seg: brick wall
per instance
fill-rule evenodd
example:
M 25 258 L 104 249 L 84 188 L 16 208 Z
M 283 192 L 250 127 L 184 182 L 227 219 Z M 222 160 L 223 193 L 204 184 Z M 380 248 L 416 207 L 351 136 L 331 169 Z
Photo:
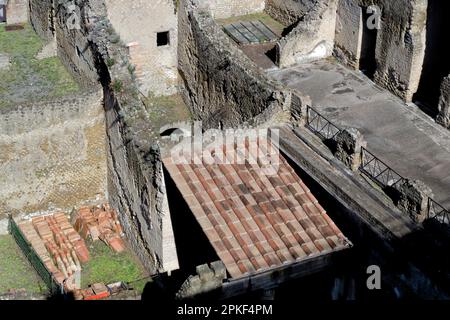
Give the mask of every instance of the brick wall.
M 89 94 L 85 93 L 78 97 L 69 97 L 53 101 L 4 108 L 0 110 L 0 180 L 0 213 L 29 213 L 42 210 L 47 210 L 51 207 L 66 209 L 98 197 L 104 200 L 106 193 L 106 137 L 101 93 L 96 92 Z

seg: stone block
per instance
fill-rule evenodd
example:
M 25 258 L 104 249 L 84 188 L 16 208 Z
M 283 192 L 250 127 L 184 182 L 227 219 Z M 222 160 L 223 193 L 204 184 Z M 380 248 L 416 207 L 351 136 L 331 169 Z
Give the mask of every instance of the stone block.
M 418 180 L 410 180 L 406 179 L 401 182 L 397 189 L 399 193 L 398 198 L 396 201 L 398 207 L 404 212 L 410 215 L 413 220 L 419 223 L 423 222 L 426 219 L 428 211 L 428 200 L 430 197 L 433 198 L 433 194 L 431 188 L 426 185 L 422 181 Z
M 306 117 L 307 109 L 308 106 L 312 106 L 312 101 L 310 97 L 306 95 L 301 94 L 297 92 L 293 92 L 292 94 L 291 103 L 291 123 L 295 126 L 299 126 L 304 124 L 305 122 Z
M 215 277 L 220 280 L 225 280 L 227 277 L 226 269 L 225 266 L 222 261 L 215 261 L 210 264 L 211 268 L 214 272 Z
M 215 275 L 213 271 L 211 270 L 207 264 L 204 264 L 196 267 L 196 271 L 200 278 L 202 282 L 207 282 L 213 280 Z
M 338 135 L 334 138 L 336 150 L 335 153 L 336 158 L 340 160 L 348 167 L 355 172 L 360 167 L 362 159 L 361 158 L 361 147 L 367 147 L 367 143 L 364 139 L 364 136 L 360 132 L 360 131 L 354 128 L 347 128 L 336 134 Z

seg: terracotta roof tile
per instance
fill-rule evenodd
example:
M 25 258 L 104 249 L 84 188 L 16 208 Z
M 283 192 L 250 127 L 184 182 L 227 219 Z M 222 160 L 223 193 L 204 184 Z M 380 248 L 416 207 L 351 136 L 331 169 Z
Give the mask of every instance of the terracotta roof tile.
M 248 274 L 330 252 L 330 250 L 340 250 L 347 247 L 349 243 L 308 188 L 281 155 L 277 176 L 268 176 L 262 170 L 261 161 L 255 162 L 256 154 L 260 151 L 273 154 L 273 148 L 267 147 L 265 141 L 257 140 L 261 149 L 249 148 L 251 139 L 245 139 L 250 156 L 244 164 L 191 164 L 174 165 L 175 159 L 167 158 L 163 161 L 166 168 L 216 252 L 225 265 L 231 277 L 235 278 Z M 243 150 L 233 150 L 237 146 L 232 143 L 222 148 L 227 159 L 235 159 L 235 151 L 243 155 L 247 152 Z M 219 158 L 223 151 L 217 150 L 214 158 Z

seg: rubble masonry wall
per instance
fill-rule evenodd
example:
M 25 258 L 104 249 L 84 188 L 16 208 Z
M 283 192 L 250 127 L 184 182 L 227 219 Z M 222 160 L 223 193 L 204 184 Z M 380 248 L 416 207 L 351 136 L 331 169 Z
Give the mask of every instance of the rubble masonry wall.
M 0 175 L 0 213 L 30 213 L 38 211 L 45 211 L 52 207 L 60 209 L 70 209 L 89 200 L 106 199 L 106 136 L 101 91 L 44 102 L 25 104 L 0 109 Z
M 183 10 L 179 14 L 180 32 L 179 55 L 179 71 L 182 81 L 181 92 L 185 100 L 196 120 L 201 120 L 205 129 L 213 127 L 239 127 L 243 122 L 259 123 L 268 119 L 275 111 L 283 108 L 286 101 L 286 95 L 241 51 L 237 47 L 213 20 L 209 13 L 193 8 L 191 0 L 187 0 Z
M 323 0 L 317 2 L 299 21 L 293 30 L 288 34 L 277 42 L 277 64 L 281 67 L 287 67 L 299 63 L 309 62 L 328 57 L 332 55 L 334 46 L 337 0 Z
M 274 18 L 286 26 L 291 26 L 298 22 L 306 13 L 310 11 L 315 4 L 315 0 L 267 0 L 266 5 L 265 11 Z
M 29 0 L 30 12 L 30 21 L 34 29 L 38 35 L 42 38 L 46 40 L 51 40 L 54 36 L 52 31 L 53 25 L 52 26 L 53 17 L 53 0 L 42 1 L 44 0 Z
M 439 103 L 439 114 L 437 120 L 437 121 L 445 127 L 450 129 L 450 75 L 449 75 L 442 81 L 441 88 L 441 95 Z
M 143 105 L 138 98 L 138 93 L 127 50 L 107 18 L 106 7 L 102 1 L 96 0 L 84 3 L 87 7 L 80 11 L 80 28 L 68 29 L 67 22 L 71 15 L 67 10 L 68 0 L 63 0 L 55 9 L 55 24 L 58 55 L 66 68 L 81 85 L 87 87 L 95 85 L 100 81 L 103 86 L 101 114 L 104 118 L 103 129 L 105 136 L 106 149 L 104 153 L 105 161 L 106 194 L 111 206 L 118 211 L 121 224 L 132 248 L 150 273 L 155 273 L 160 267 L 162 252 L 162 227 L 161 222 L 163 218 L 162 207 L 163 190 L 161 185 L 162 167 L 158 148 L 155 144 L 156 137 L 153 133 L 152 124 L 146 116 Z M 78 141 L 72 144 L 78 146 Z
M 375 4 L 381 9 L 381 28 L 378 32 L 376 50 L 377 69 L 374 76 L 375 81 L 406 101 L 410 102 L 419 85 L 425 51 L 426 34 L 427 0 L 400 0 L 396 1 L 386 0 L 341 0 L 339 4 L 336 33 L 336 55 L 351 66 L 357 67 L 359 63 L 362 32 L 363 24 L 360 7 L 365 8 Z

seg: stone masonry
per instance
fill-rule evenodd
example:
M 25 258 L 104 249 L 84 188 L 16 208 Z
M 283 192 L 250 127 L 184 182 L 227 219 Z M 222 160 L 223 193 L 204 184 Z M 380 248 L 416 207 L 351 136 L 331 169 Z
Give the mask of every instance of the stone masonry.
M 191 298 L 200 294 L 208 292 L 221 287 L 223 282 L 227 277 L 226 269 L 222 261 L 211 262 L 210 265 L 206 264 L 197 266 L 196 270 L 197 274 L 195 276 L 191 275 L 183 284 L 177 294 L 177 298 L 180 299 Z
M 0 213 L 30 213 L 41 210 L 45 211 L 50 207 L 67 209 L 89 200 L 102 199 L 106 196 L 106 160 L 105 151 L 106 141 L 104 116 L 102 108 L 102 95 L 97 92 L 78 97 L 67 97 L 59 100 L 4 108 L 0 110 L 0 167 Z
M 6 9 L 7 15 L 7 24 L 10 25 L 19 24 L 24 23 L 28 21 L 28 0 L 8 0 L 7 3 Z
M 287 26 L 295 25 L 304 15 L 308 13 L 315 4 L 315 0 L 266 0 L 266 6 L 265 11 L 274 18 L 282 23 Z
M 450 75 L 444 79 L 441 86 L 441 96 L 438 111 L 439 109 L 439 114 L 437 120 L 440 124 L 447 128 L 450 128 Z
M 178 77 L 177 70 L 177 57 L 178 35 L 177 14 L 174 2 L 173 0 L 162 0 L 158 1 L 138 0 L 131 1 L 125 0 L 105 0 L 109 19 L 112 25 L 117 31 L 120 38 L 126 45 L 133 45 L 133 49 L 130 53 L 131 62 L 141 71 L 138 77 L 140 91 L 145 95 L 150 92 L 156 95 L 169 95 L 177 92 Z M 163 32 L 168 32 L 169 42 L 166 44 L 158 46 L 157 39 L 157 34 Z
M 360 168 L 362 160 L 361 155 L 362 147 L 367 148 L 367 143 L 364 138 L 360 131 L 355 128 L 347 128 L 339 132 L 335 138 L 335 157 L 342 161 L 345 165 L 351 169 L 351 170 L 356 171 Z
M 382 0 L 371 1 L 367 0 L 343 0 L 339 2 L 336 33 L 336 52 L 338 57 L 352 66 L 357 67 L 360 59 L 362 40 L 362 32 L 366 21 L 362 21 L 362 11 L 373 4 L 381 8 L 381 28 L 378 32 L 376 42 L 376 58 L 377 66 L 375 74 L 375 81 L 405 100 L 410 102 L 419 84 L 425 50 L 426 20 L 427 0 L 402 0 L 398 1 Z
M 235 16 L 240 16 L 264 11 L 265 5 L 266 0 L 249 0 L 245 1 L 239 0 L 199 0 L 200 9 L 209 11 L 211 15 L 214 19 L 221 19 L 230 17 Z
M 287 67 L 298 63 L 309 62 L 328 57 L 332 55 L 334 46 L 336 13 L 337 0 L 324 0 L 316 3 L 311 10 L 306 13 L 290 33 L 278 41 L 277 46 L 277 64 L 281 67 Z
M 214 21 L 209 13 L 195 8 L 196 1 L 186 0 L 186 9 L 180 13 L 180 39 L 184 39 L 179 43 L 179 70 L 183 85 L 181 89 L 182 94 L 196 120 L 202 120 L 204 128 L 221 128 L 238 126 L 246 122 L 260 123 L 266 121 L 275 111 L 284 109 L 289 93 L 284 92 L 267 77 L 231 40 Z

